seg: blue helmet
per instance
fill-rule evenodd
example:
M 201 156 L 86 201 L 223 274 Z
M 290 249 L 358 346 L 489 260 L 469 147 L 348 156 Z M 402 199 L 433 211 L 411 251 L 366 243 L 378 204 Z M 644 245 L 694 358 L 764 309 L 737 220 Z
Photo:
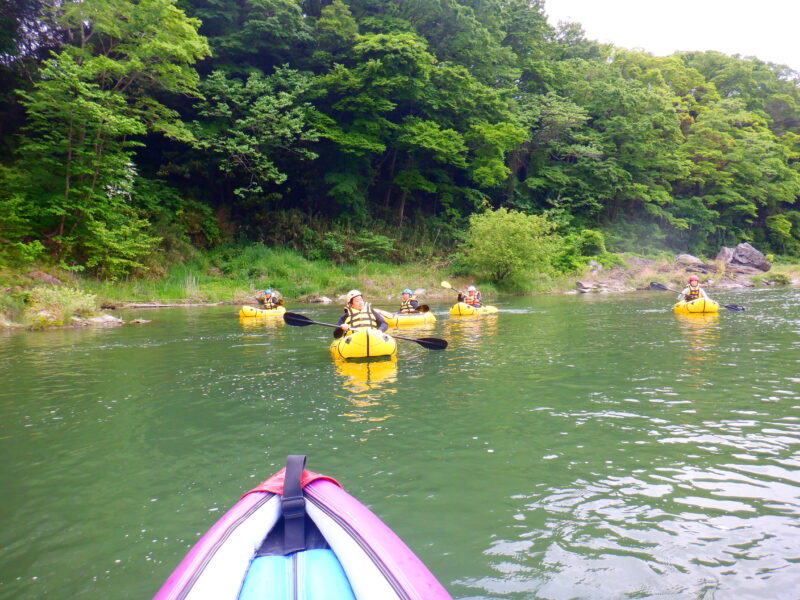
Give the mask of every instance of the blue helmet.
M 272 294 L 272 290 L 268 288 L 264 290 L 264 294 Z
M 413 293 L 411 289 L 407 288 L 406 289 L 402 289 L 404 290 L 400 293 L 403 294 L 408 294 L 412 295 Z

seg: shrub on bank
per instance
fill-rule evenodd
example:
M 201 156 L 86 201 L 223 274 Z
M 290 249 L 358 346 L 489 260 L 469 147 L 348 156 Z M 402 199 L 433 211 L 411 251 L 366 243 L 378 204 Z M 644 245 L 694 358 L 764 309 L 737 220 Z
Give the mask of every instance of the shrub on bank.
M 23 320 L 26 324 L 34 328 L 46 326 L 60 326 L 69 323 L 70 317 L 89 317 L 97 313 L 99 305 L 97 297 L 93 294 L 77 288 L 56 286 L 39 286 L 29 290 Z
M 471 274 L 479 279 L 496 284 L 502 288 L 515 291 L 522 291 L 530 288 L 534 279 L 548 278 L 555 274 L 552 264 L 552 258 L 560 244 L 560 237 L 554 233 L 556 225 L 544 216 L 527 214 L 517 211 L 500 208 L 471 216 L 469 229 L 466 236 L 463 255 L 456 257 L 456 267 L 463 274 Z

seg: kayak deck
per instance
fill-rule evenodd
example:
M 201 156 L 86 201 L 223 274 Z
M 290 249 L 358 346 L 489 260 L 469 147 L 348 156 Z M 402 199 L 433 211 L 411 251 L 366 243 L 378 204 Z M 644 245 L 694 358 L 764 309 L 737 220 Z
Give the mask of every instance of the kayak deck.
M 377 329 L 369 328 L 363 328 L 347 334 L 333 341 L 330 346 L 330 350 L 333 355 L 344 359 L 378 357 L 395 355 L 397 348 L 397 344 L 394 338 Z
M 684 314 L 715 313 L 719 312 L 719 304 L 714 300 L 703 298 L 699 298 L 689 301 L 680 301 L 675 304 L 673 308 L 675 313 Z
M 430 312 L 392 313 L 378 309 L 374 310 L 383 317 L 389 327 L 397 328 L 404 326 L 410 326 L 433 323 L 436 323 L 436 317 Z
M 463 302 L 458 302 L 449 311 L 452 316 L 458 316 L 479 315 L 495 313 L 498 311 L 497 307 L 491 305 L 478 307 L 471 306 Z
M 238 314 L 240 318 L 244 317 L 248 318 L 253 317 L 267 318 L 278 317 L 282 317 L 286 310 L 285 306 L 278 306 L 273 309 L 261 309 L 246 305 L 242 305 Z

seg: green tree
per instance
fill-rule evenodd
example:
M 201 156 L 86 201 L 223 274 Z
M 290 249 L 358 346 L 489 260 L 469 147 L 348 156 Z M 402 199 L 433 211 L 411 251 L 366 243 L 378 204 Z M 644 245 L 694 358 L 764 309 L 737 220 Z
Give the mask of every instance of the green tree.
M 318 139 L 317 131 L 309 123 L 310 105 L 300 99 L 310 86 L 310 77 L 292 70 L 281 68 L 268 77 L 254 71 L 245 82 L 218 71 L 213 72 L 202 86 L 206 97 L 198 104 L 201 121 L 196 122 L 197 141 L 196 146 L 201 149 L 209 149 L 220 159 L 218 168 L 236 182 L 235 195 L 243 197 L 262 194 L 265 184 L 285 182 L 287 176 L 279 167 L 282 157 L 290 155 L 302 160 L 312 160 L 318 156 L 305 146 Z
M 130 199 L 138 172 L 133 161 L 133 150 L 142 143 L 134 140 L 151 130 L 185 141 L 192 136 L 175 111 L 155 98 L 166 93 L 195 94 L 198 77 L 190 64 L 209 52 L 205 41 L 196 34 L 197 22 L 187 19 L 171 0 L 88 0 L 65 4 L 58 23 L 70 30 L 77 45 L 67 45 L 44 64 L 33 90 L 20 93 L 28 121 L 19 150 L 18 168 L 28 175 L 21 189 L 31 201 L 29 220 L 42 241 L 65 266 L 86 267 L 114 277 L 136 267 L 157 240 L 143 232 L 149 223 L 139 217 Z
M 496 210 L 491 210 L 471 216 L 465 244 L 464 264 L 479 278 L 510 287 L 519 287 L 529 282 L 530 278 L 535 275 L 547 275 L 552 273 L 551 259 L 559 244 L 559 237 L 554 233 L 555 224 L 542 215 L 527 215 L 517 211 L 501 208 Z
M 744 236 L 761 219 L 795 203 L 800 195 L 800 173 L 789 164 L 789 149 L 769 130 L 764 116 L 746 111 L 742 100 L 734 99 L 721 101 L 701 114 L 687 135 L 684 150 L 692 162 L 691 174 L 677 190 L 681 195 L 702 198 L 703 205 L 714 212 L 708 213 L 709 223 L 692 223 L 714 231 L 708 241 L 714 244 L 730 244 Z

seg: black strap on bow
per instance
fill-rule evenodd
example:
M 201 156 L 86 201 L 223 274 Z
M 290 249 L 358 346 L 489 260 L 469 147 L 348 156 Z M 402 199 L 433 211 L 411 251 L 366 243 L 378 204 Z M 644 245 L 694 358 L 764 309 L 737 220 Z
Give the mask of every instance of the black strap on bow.
M 306 455 L 288 455 L 286 464 L 283 493 L 281 501 L 282 512 L 284 521 L 284 554 L 288 555 L 306 549 L 305 540 L 305 501 L 301 484 L 301 480 L 306 461 Z

